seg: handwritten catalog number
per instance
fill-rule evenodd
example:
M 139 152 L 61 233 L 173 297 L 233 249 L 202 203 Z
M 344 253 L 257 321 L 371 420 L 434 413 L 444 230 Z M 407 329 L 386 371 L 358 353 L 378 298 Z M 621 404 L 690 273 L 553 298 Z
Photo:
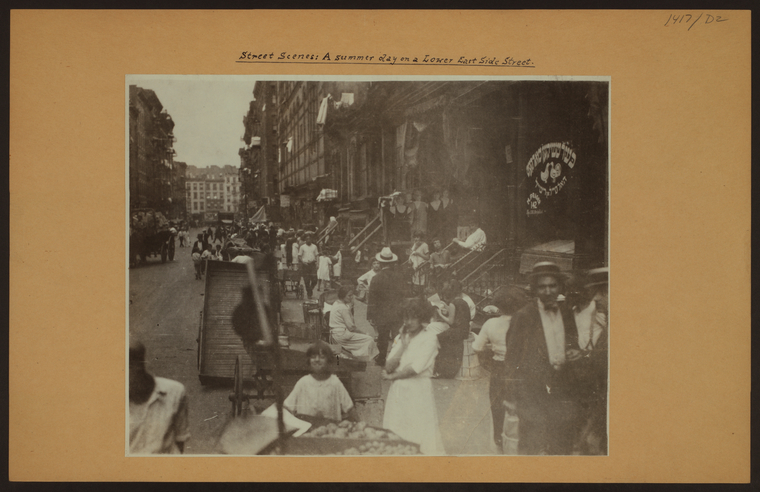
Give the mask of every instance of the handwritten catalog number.
M 700 13 L 699 16 L 694 16 L 690 14 L 679 14 L 681 15 L 670 14 L 669 17 L 664 26 L 667 27 L 671 25 L 681 24 L 689 26 L 687 30 L 690 30 L 698 21 L 704 17 L 703 24 L 711 24 L 719 22 L 724 22 L 730 20 L 721 16 L 716 16 L 709 14 Z

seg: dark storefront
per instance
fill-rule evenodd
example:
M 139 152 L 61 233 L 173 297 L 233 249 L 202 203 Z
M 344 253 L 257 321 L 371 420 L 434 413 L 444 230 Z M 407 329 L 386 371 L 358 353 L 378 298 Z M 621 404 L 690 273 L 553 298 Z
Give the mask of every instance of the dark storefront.
M 582 269 L 606 264 L 608 187 L 607 114 L 608 86 L 607 82 L 487 82 L 466 90 L 456 88 L 439 117 L 431 119 L 419 138 L 419 185 L 449 189 L 458 204 L 461 218 L 473 213 L 477 216 L 491 243 L 506 246 L 522 271 L 532 267 L 532 262 L 526 263 L 525 252 L 537 247 L 547 251 L 546 258 L 560 261 L 566 269 Z

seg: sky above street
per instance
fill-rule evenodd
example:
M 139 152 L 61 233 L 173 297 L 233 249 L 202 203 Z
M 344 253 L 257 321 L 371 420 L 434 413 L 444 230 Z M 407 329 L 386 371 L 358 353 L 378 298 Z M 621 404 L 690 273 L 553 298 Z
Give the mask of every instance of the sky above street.
M 228 165 L 238 167 L 240 163 L 238 150 L 246 144 L 241 140 L 244 133 L 243 118 L 248 111 L 249 103 L 253 98 L 254 79 L 249 77 L 147 76 L 128 76 L 127 85 L 134 85 L 154 91 L 164 108 L 171 116 L 175 124 L 173 132 L 176 139 L 174 147 L 177 154 L 174 159 L 200 168 L 215 165 L 221 166 Z

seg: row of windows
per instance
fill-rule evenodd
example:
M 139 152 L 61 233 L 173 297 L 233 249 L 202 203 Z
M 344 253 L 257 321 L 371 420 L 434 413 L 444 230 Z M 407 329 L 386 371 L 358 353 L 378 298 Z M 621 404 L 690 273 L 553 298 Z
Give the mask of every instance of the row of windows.
M 229 193 L 238 193 L 240 189 L 240 185 L 236 186 L 227 186 L 225 190 Z M 210 189 L 208 182 L 205 190 L 210 190 L 217 191 L 217 187 L 215 183 Z M 197 185 L 197 183 L 193 183 L 192 190 L 199 190 L 197 189 L 203 190 L 203 186 L 201 184 L 200 189 Z M 219 185 L 218 191 L 225 191 L 223 186 Z M 189 182 L 187 185 L 188 193 L 191 188 Z
M 216 193 L 207 193 L 205 198 L 210 200 L 211 199 L 224 199 L 224 196 L 220 195 Z M 192 198 L 196 200 L 199 199 L 199 195 L 198 192 L 192 192 L 188 192 L 188 199 Z M 230 201 L 232 197 L 228 195 L 226 198 L 227 201 Z M 201 192 L 200 199 L 203 199 L 203 195 Z M 237 196 L 234 197 L 237 198 Z
M 200 211 L 204 210 L 204 203 L 202 202 L 194 202 L 193 205 L 193 210 L 197 211 L 201 210 Z M 233 211 L 233 206 L 229 204 L 226 207 L 226 211 Z

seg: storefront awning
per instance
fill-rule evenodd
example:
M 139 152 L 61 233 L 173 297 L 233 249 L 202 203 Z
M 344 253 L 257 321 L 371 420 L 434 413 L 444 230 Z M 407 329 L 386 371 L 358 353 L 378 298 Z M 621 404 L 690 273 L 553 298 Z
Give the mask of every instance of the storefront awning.
M 267 218 L 266 211 L 264 206 L 261 206 L 254 216 L 249 220 L 252 222 L 267 222 Z
M 531 272 L 535 263 L 542 261 L 550 261 L 558 265 L 561 271 L 569 271 L 573 269 L 573 257 L 575 250 L 574 240 L 556 240 L 532 247 L 523 251 L 520 262 L 520 273 L 525 274 Z

